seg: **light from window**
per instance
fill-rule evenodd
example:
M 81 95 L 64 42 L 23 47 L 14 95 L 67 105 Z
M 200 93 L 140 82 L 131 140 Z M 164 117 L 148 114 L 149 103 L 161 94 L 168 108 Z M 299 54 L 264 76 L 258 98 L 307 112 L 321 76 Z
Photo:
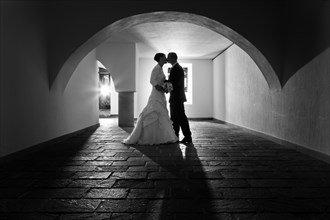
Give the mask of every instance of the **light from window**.
M 185 92 L 187 100 L 188 101 L 184 104 L 192 104 L 193 102 L 192 98 L 193 90 L 192 85 L 193 87 L 192 78 L 192 64 L 190 63 L 181 63 L 180 65 L 183 67 L 185 75 L 185 82 L 184 80 L 185 86 Z

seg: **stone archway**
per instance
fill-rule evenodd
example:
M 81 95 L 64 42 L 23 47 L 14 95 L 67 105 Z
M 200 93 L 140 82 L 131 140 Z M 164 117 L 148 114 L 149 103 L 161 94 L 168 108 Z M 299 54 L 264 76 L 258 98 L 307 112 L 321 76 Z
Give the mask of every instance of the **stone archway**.
M 202 26 L 211 30 L 224 36 L 241 48 L 252 58 L 261 71 L 266 80 L 271 91 L 276 91 L 281 89 L 280 81 L 270 64 L 259 50 L 246 39 L 233 30 L 217 21 L 210 19 L 206 17 L 194 14 L 181 12 L 151 12 L 132 16 L 125 18 L 111 24 L 97 33 L 76 50 L 64 63 L 51 87 L 57 82 L 63 92 L 64 91 L 75 69 L 82 59 L 92 50 L 114 33 L 118 32 L 136 25 L 151 22 L 160 22 L 164 21 L 171 22 L 186 22 Z

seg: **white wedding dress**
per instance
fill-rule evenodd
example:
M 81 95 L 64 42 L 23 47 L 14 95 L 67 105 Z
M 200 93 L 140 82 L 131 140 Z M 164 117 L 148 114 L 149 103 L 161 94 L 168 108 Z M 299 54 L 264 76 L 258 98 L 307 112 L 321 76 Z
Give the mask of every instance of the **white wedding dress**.
M 133 130 L 129 137 L 122 141 L 122 143 L 132 145 L 136 144 L 139 145 L 153 145 L 170 143 L 174 143 L 178 141 L 178 138 L 175 134 L 174 130 L 172 126 L 172 122 L 169 117 L 169 113 L 166 106 L 166 98 L 164 93 L 157 90 L 154 86 L 157 85 L 162 85 L 165 79 L 165 75 L 164 74 L 161 66 L 157 64 L 153 69 L 150 78 L 150 82 L 152 86 L 152 90 L 147 104 L 141 113 Z

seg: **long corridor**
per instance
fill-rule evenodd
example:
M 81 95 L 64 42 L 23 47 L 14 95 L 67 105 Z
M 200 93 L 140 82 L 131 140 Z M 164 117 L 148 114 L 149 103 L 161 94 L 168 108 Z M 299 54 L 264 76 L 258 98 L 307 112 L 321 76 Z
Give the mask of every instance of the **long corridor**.
M 44 149 L 5 161 L 0 161 L 0 219 L 91 219 L 95 220 L 104 219 L 164 219 L 168 220 L 177 219 L 219 219 L 223 220 L 242 219 L 292 220 L 299 219 L 330 219 L 330 165 L 326 163 L 265 139 L 246 132 L 238 128 L 212 121 L 190 121 L 193 138 L 193 144 L 188 145 L 178 144 L 151 146 L 124 146 L 120 141 L 127 137 L 132 128 L 121 128 L 117 126 L 117 117 L 109 119 L 100 119 L 100 126 Z

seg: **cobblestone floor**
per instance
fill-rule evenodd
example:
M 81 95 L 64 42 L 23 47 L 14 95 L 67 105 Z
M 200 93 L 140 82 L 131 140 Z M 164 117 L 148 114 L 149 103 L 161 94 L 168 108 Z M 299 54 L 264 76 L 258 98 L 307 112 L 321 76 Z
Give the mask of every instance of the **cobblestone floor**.
M 293 220 L 298 219 L 330 219 L 330 165 L 288 148 L 230 126 L 209 121 L 190 121 L 193 137 L 193 144 L 187 145 L 178 144 L 153 146 L 125 146 L 119 142 L 126 137 L 131 129 L 124 129 L 117 127 L 117 119 L 100 119 L 101 126 L 97 129 L 75 136 L 68 140 L 18 159 L 0 163 L 0 219 L 79 219 L 127 219 L 202 219 L 222 219 L 226 220 L 237 219 Z

